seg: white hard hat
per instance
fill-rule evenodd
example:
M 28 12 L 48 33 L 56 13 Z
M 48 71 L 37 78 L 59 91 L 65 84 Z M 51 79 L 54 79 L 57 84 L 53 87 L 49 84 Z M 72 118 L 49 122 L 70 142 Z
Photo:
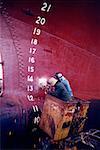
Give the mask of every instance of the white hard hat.
M 58 75 L 58 78 L 61 78 L 63 75 L 60 73 L 58 73 L 57 77 Z
M 52 86 L 54 86 L 58 80 L 52 77 L 48 80 L 48 83 Z

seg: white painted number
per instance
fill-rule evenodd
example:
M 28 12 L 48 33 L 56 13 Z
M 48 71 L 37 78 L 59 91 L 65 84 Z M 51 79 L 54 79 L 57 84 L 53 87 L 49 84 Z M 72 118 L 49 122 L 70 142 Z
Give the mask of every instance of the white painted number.
M 35 63 L 35 58 L 33 57 L 29 57 L 29 63 L 33 63 L 31 64 Z
M 34 89 L 33 85 L 28 85 L 27 87 L 27 91 L 30 92 L 32 92 Z
M 40 35 L 41 34 L 41 30 L 36 28 L 35 26 L 33 33 L 33 34 Z
M 28 72 L 32 72 L 32 74 L 35 70 L 34 66 L 28 66 Z
M 44 11 L 49 12 L 51 7 L 51 4 L 48 5 L 46 2 L 44 2 L 42 7 L 41 10 L 42 11 Z
M 33 106 L 33 111 L 35 112 L 39 111 L 38 106 L 36 105 Z
M 40 117 L 38 116 L 39 117 L 35 117 L 34 120 L 34 124 L 37 124 L 38 125 L 40 121 Z
M 30 51 L 29 52 L 33 54 L 35 54 L 36 50 L 36 48 L 30 48 Z
M 42 17 L 38 16 L 36 22 L 38 24 L 44 25 L 46 23 L 46 19 Z
M 33 95 L 27 95 L 27 99 L 30 101 L 34 101 L 34 99 Z
M 37 45 L 38 44 L 38 40 L 37 39 L 33 39 L 32 37 L 31 42 L 32 45 Z
M 27 77 L 27 81 L 31 82 L 35 81 L 34 80 L 33 76 L 28 75 Z

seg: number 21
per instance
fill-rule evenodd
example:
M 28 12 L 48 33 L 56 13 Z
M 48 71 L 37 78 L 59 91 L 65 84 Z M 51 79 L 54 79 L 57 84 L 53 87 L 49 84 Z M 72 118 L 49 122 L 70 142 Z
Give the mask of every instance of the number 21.
M 49 12 L 51 7 L 51 5 L 50 3 L 48 7 L 48 4 L 45 2 L 44 2 L 42 7 L 41 10 L 42 11 L 44 11 Z

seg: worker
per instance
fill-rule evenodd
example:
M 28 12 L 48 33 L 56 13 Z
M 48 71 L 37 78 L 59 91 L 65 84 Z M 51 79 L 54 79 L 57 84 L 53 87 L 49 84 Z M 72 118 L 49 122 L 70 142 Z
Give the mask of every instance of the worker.
M 70 98 L 72 99 L 73 98 L 73 94 L 69 81 L 62 75 L 63 74 L 59 72 L 55 74 L 56 79 L 62 83 L 63 83 L 67 90 Z
M 66 88 L 65 87 L 62 82 L 60 82 L 56 79 L 53 77 L 51 77 L 48 81 L 47 83 L 49 84 L 51 88 L 50 87 L 51 91 L 50 89 L 47 93 L 60 99 L 64 101 L 66 101 L 70 100 L 70 98 Z

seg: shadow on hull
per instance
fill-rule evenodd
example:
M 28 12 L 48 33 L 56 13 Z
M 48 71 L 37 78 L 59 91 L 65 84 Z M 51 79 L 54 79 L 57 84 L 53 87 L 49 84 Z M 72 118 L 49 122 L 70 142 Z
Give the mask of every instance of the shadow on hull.
M 45 138 L 48 137 L 40 128 L 36 129 L 36 131 L 31 132 L 32 127 L 32 123 L 33 122 L 29 121 L 30 113 L 31 111 L 27 109 L 26 110 L 24 109 L 19 105 L 15 104 L 11 104 L 7 102 L 6 103 L 2 103 L 0 119 L 1 131 L 1 149 L 33 149 L 31 148 L 37 149 L 37 145 L 39 149 L 40 147 L 41 149 L 41 138 Z M 91 103 L 89 109 L 88 115 L 88 119 L 86 122 L 84 129 L 84 131 L 86 131 L 90 129 L 100 129 L 100 119 L 99 115 L 100 109 L 100 101 L 98 100 L 91 100 Z M 54 148 L 56 148 L 56 144 L 55 147 L 53 144 Z

